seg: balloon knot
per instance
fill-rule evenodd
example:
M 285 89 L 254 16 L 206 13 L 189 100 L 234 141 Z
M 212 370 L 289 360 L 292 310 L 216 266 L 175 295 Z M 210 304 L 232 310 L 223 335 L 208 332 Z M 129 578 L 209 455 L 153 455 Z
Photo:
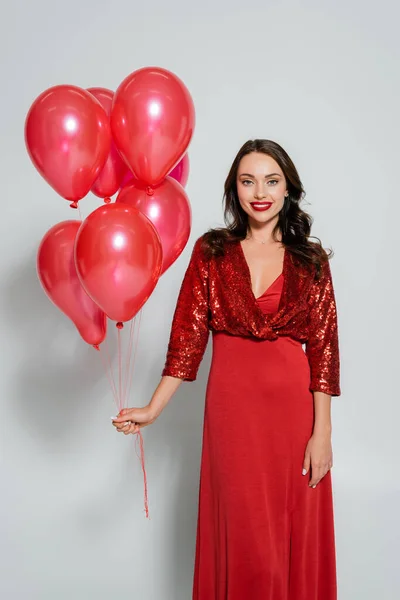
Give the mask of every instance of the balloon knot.
M 148 195 L 150 196 L 154 195 L 154 190 L 151 186 L 147 186 L 146 189 L 147 196 Z
M 121 322 L 117 322 L 116 325 L 117 329 L 121 330 L 123 327 L 123 323 Z
M 70 205 L 71 208 L 76 209 L 78 208 L 78 203 L 74 201 L 74 203 L 73 201 Z
M 100 348 L 98 344 L 94 344 L 93 347 L 95 350 L 100 351 Z
M 110 197 L 106 197 L 105 199 L 104 197 L 104 203 L 107 204 L 111 203 L 111 199 Z

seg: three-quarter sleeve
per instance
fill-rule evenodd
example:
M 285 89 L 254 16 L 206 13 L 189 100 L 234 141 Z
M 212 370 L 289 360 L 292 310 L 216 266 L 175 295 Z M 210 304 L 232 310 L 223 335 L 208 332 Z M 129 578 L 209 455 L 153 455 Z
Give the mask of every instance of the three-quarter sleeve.
M 337 396 L 341 395 L 340 384 L 340 363 L 338 333 L 337 310 L 329 260 L 323 264 L 321 278 L 313 283 L 309 298 L 310 311 L 309 315 L 308 338 L 306 342 L 306 352 L 310 365 L 311 377 L 310 390 L 322 392 L 332 396 Z
M 179 378 L 189 382 L 196 379 L 198 370 L 206 349 L 209 335 L 209 326 L 208 322 L 209 314 L 208 289 L 208 262 L 205 257 L 202 247 L 202 238 L 198 238 L 194 246 L 190 261 L 183 279 L 177 301 L 172 323 L 165 365 L 162 374 Z

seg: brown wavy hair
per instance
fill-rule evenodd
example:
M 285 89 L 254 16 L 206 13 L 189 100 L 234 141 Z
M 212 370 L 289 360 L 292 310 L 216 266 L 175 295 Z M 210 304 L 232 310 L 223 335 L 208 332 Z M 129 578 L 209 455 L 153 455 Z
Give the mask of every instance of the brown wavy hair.
M 279 165 L 285 177 L 288 194 L 284 201 L 273 235 L 274 239 L 278 242 L 278 234 L 281 233 L 281 242 L 301 263 L 307 267 L 316 269 L 317 277 L 320 273 L 322 264 L 333 255 L 331 250 L 326 251 L 318 238 L 312 236 L 315 241 L 310 240 L 311 227 L 313 222 L 313 218 L 300 207 L 300 202 L 305 198 L 305 192 L 295 165 L 284 149 L 274 141 L 262 139 L 248 140 L 240 149 L 233 162 L 225 182 L 224 189 L 223 202 L 225 227 L 209 229 L 203 236 L 203 247 L 209 255 L 220 256 L 224 254 L 225 244 L 244 240 L 248 232 L 248 215 L 242 208 L 239 201 L 236 181 L 239 164 L 244 156 L 253 152 L 263 153 L 273 158 Z

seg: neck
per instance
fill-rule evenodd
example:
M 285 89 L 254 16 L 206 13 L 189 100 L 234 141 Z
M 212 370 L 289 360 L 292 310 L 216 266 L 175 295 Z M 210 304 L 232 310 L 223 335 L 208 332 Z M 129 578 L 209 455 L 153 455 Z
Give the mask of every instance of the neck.
M 278 217 L 277 217 L 265 223 L 260 223 L 253 220 L 249 218 L 248 227 L 248 236 L 253 237 L 254 239 L 262 241 L 268 244 L 273 243 L 277 241 L 273 236 L 273 232 L 275 228 L 278 221 Z M 280 233 L 278 232 L 277 240 L 280 240 Z

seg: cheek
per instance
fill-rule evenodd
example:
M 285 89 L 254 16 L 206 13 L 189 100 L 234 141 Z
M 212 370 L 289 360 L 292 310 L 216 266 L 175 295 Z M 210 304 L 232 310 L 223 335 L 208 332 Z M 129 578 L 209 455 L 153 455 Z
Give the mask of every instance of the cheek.
M 249 214 L 250 213 L 249 202 L 244 199 L 242 195 L 239 195 L 239 203 L 241 207 L 245 212 Z
M 285 193 L 285 186 L 283 185 L 276 185 L 278 186 L 273 186 L 269 188 L 270 194 L 274 196 L 276 198 L 283 198 Z
M 251 187 L 247 187 L 241 186 L 237 188 L 238 196 L 239 200 L 241 204 L 251 201 L 253 199 L 253 195 L 251 189 Z
M 238 193 L 239 203 L 243 210 L 248 213 L 250 212 L 249 203 L 253 200 L 253 196 L 251 194 L 248 189 L 242 188 Z
M 282 208 L 285 200 L 285 188 L 280 187 L 282 186 L 277 186 L 270 190 L 270 195 L 274 200 L 279 208 L 280 209 Z

